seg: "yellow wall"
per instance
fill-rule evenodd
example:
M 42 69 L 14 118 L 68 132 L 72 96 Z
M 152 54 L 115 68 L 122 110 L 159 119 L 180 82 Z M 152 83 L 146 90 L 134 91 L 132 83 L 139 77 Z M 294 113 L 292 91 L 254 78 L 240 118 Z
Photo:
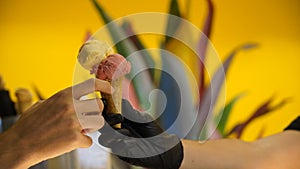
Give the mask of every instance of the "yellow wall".
M 268 116 L 264 117 L 247 128 L 247 135 L 242 138 L 249 140 L 254 139 L 259 132 L 261 127 L 265 127 L 267 135 L 280 131 L 295 117 L 299 115 L 300 95 L 300 81 L 298 77 L 300 70 L 300 41 L 299 37 L 300 33 L 300 0 L 254 0 L 250 1 L 230 0 L 214 0 L 216 8 L 212 41 L 222 59 L 237 45 L 245 42 L 252 41 L 260 43 L 260 48 L 246 53 L 240 53 L 233 63 L 227 78 L 227 98 L 230 99 L 240 92 L 247 91 L 247 95 L 239 101 L 233 112 L 229 127 L 249 116 L 256 107 L 272 95 L 276 96 L 276 101 L 286 97 L 293 97 L 292 102 Z M 94 32 L 103 25 L 96 11 L 89 0 L 45 0 L 41 1 L 35 0 L 1 0 L 0 5 L 0 73 L 5 79 L 7 88 L 12 91 L 20 86 L 29 88 L 35 83 L 46 97 L 72 84 L 73 73 L 77 52 L 83 41 L 87 30 Z M 122 1 L 118 0 L 102 1 L 103 5 L 109 12 L 115 18 L 134 13 L 148 11 L 167 12 L 168 0 L 139 1 L 133 0 Z M 192 1 L 190 20 L 197 25 L 202 25 L 206 9 L 204 0 Z M 181 0 L 180 5 L 184 7 L 185 1 Z

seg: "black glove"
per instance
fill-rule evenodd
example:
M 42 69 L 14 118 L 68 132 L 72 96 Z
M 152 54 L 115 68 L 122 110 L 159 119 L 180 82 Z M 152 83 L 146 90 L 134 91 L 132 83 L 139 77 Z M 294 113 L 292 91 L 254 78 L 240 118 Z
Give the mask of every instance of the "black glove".
M 129 102 L 123 99 L 122 106 L 122 115 L 118 114 L 106 113 L 104 109 L 102 114 L 107 122 L 103 128 L 99 130 L 101 134 L 98 140 L 100 144 L 111 149 L 113 153 L 117 155 L 120 159 L 130 164 L 148 168 L 163 169 L 178 169 L 180 166 L 183 159 L 183 149 L 181 141 L 177 136 L 163 132 L 160 126 L 155 122 L 151 116 L 145 113 L 141 113 L 133 109 Z M 115 128 L 111 126 L 121 123 L 121 128 Z

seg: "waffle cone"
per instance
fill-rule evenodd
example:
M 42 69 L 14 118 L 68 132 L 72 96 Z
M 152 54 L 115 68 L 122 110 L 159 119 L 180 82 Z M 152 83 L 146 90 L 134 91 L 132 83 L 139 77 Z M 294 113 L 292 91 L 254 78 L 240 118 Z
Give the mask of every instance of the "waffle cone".
M 121 114 L 122 106 L 122 83 L 123 77 L 119 77 L 121 78 L 114 79 L 113 81 L 109 81 L 113 88 L 114 88 L 114 92 L 113 94 L 109 94 L 101 92 L 101 94 L 102 98 L 106 99 L 107 103 L 107 113 L 110 113 Z M 120 128 L 120 125 L 119 125 L 114 126 Z

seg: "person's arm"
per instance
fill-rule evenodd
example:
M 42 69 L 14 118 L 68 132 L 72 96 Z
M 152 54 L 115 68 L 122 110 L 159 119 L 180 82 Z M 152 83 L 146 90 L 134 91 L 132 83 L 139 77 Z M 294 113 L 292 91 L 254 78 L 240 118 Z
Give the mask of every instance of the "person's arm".
M 0 164 L 1 168 L 18 169 L 24 169 L 47 159 L 52 158 L 81 147 L 89 147 L 92 143 L 92 139 L 85 135 L 84 129 L 77 116 L 78 111 L 83 114 L 93 112 L 98 112 L 97 116 L 101 116 L 101 112 L 103 109 L 103 102 L 99 99 L 92 99 L 88 101 L 83 101 L 79 100 L 80 97 L 89 93 L 96 91 L 111 92 L 110 84 L 104 81 L 91 79 L 72 87 L 68 88 L 59 92 L 48 99 L 42 102 L 37 103 L 27 110 L 14 125 L 8 130 L 0 135 Z M 91 102 L 96 103 L 98 110 L 91 110 Z M 92 118 L 88 117 L 87 122 Z
M 105 126 L 100 131 L 101 134 L 98 141 L 101 145 L 112 148 L 112 152 L 116 154 L 121 159 L 128 163 L 149 168 L 170 168 L 174 169 L 173 164 L 182 169 L 270 169 L 300 169 L 299 159 L 300 155 L 300 131 L 289 130 L 267 137 L 258 140 L 253 142 L 247 142 L 236 139 L 225 139 L 209 140 L 205 142 L 201 142 L 189 140 L 183 140 L 175 146 L 175 151 L 168 151 L 164 153 L 166 156 L 151 154 L 151 150 L 160 150 L 156 147 L 160 145 L 162 149 L 164 144 L 172 141 L 168 138 L 168 134 L 160 139 L 149 140 L 149 142 L 143 141 L 143 139 L 157 135 L 163 132 L 160 127 L 150 116 L 145 113 L 140 113 L 133 109 L 127 100 L 123 104 L 122 112 L 124 116 L 111 114 L 111 118 L 104 110 L 103 114 L 106 121 L 112 126 L 117 123 L 121 123 L 121 129 L 116 130 L 124 135 L 119 135 Z M 300 118 L 288 129 L 294 129 L 300 126 Z M 130 135 L 140 139 L 137 140 L 131 137 L 125 137 Z M 149 157 L 145 157 L 145 153 L 150 153 Z M 149 143 L 147 147 L 144 143 Z M 181 164 L 182 157 L 183 159 Z
M 218 139 L 216 140 L 211 140 L 201 143 L 197 141 L 187 140 L 183 140 L 184 154 L 185 154 L 182 165 L 181 164 L 181 169 L 215 169 L 226 168 L 235 169 L 237 168 L 242 169 L 243 163 L 249 163 L 253 158 L 252 156 L 259 153 L 255 152 L 257 151 L 251 143 L 244 142 L 240 140 L 234 139 Z
M 246 142 L 236 139 L 228 139 L 210 140 L 203 143 L 200 143 L 196 141 L 185 140 L 183 141 L 184 153 L 185 155 L 180 169 L 219 169 L 223 168 L 238 169 L 251 169 L 255 168 L 272 169 L 280 169 L 285 168 L 292 169 L 296 169 L 300 168 L 299 158 L 300 156 L 300 132 L 289 130 L 278 134 L 260 139 L 253 142 Z

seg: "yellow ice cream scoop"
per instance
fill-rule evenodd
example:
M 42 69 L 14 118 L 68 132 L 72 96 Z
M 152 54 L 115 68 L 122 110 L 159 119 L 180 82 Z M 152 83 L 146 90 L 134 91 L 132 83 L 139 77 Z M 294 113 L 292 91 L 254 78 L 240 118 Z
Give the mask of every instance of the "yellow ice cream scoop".
M 113 52 L 112 48 L 105 42 L 104 41 L 94 40 L 87 40 L 82 46 L 79 51 L 79 53 L 77 57 L 78 61 L 82 67 L 83 67 L 88 70 L 92 70 L 95 65 L 99 65 L 100 62 L 110 54 L 114 53 Z

